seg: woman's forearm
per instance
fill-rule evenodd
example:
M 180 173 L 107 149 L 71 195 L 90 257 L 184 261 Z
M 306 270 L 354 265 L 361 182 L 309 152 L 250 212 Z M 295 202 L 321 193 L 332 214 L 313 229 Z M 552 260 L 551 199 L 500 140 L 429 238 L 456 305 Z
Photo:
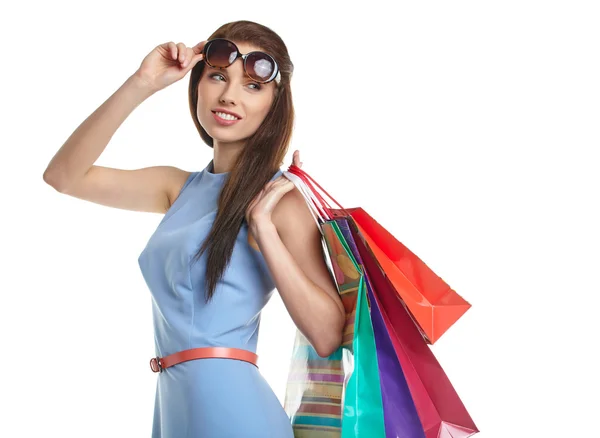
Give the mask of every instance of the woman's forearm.
M 54 156 L 48 165 L 44 173 L 44 180 L 58 190 L 63 189 L 74 183 L 84 176 L 96 161 L 103 151 L 116 131 L 136 107 L 155 92 L 144 83 L 135 73 L 127 79 L 118 90 L 114 93 L 84 121 L 80 125 L 70 136 Z

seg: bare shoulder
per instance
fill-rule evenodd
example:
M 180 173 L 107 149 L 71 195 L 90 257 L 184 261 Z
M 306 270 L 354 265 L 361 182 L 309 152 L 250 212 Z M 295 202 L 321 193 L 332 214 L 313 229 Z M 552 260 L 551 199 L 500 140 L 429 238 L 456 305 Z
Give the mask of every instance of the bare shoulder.
M 304 197 L 296 186 L 282 197 L 274 208 L 272 215 L 272 221 L 282 239 L 291 244 L 298 245 L 303 243 L 308 244 L 308 241 L 314 242 L 318 242 L 320 238 L 320 231 L 310 210 Z

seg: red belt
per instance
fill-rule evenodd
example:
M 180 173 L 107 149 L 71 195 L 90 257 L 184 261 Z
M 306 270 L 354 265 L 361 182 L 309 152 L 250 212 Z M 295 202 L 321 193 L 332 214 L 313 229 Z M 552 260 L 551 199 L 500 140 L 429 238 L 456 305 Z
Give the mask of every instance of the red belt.
M 250 351 L 241 349 L 225 347 L 200 347 L 181 351 L 161 358 L 156 356 L 150 360 L 150 367 L 153 372 L 162 372 L 163 369 L 185 361 L 197 359 L 210 358 L 215 358 L 234 359 L 248 362 L 257 366 L 257 360 L 258 356 L 254 353 Z

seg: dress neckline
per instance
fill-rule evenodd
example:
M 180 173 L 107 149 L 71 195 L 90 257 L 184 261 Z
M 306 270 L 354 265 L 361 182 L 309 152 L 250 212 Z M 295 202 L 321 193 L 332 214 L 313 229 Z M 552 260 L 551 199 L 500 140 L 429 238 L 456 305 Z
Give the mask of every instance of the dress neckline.
M 209 181 L 218 182 L 224 182 L 227 178 L 231 172 L 213 173 L 214 171 L 214 160 L 211 160 L 206 167 L 204 172 L 206 176 L 206 177 Z

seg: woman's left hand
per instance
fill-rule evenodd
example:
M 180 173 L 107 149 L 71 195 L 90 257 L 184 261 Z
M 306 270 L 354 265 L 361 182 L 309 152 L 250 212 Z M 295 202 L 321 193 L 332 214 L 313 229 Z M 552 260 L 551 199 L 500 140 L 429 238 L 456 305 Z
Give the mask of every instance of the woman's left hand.
M 258 225 L 271 222 L 271 213 L 281 198 L 295 187 L 293 183 L 283 175 L 276 179 L 267 183 L 264 187 L 250 203 L 246 211 L 245 217 L 251 232 L 256 238 Z M 293 164 L 299 167 L 303 166 L 301 161 L 300 163 L 299 151 L 296 150 L 293 155 Z

